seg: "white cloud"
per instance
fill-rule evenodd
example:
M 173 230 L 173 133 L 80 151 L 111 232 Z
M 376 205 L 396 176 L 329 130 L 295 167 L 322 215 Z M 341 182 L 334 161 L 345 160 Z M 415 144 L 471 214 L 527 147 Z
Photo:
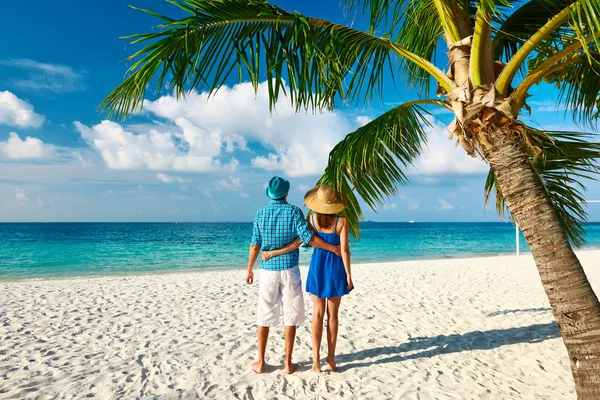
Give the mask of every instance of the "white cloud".
M 450 175 L 454 174 L 458 175 L 479 174 L 486 173 L 489 169 L 486 163 L 480 159 L 471 157 L 465 152 L 461 146 L 455 147 L 455 139 L 449 140 L 446 131 L 446 127 L 438 122 L 430 119 L 432 126 L 425 128 L 428 142 L 422 154 L 415 160 L 413 168 L 408 172 L 423 175 Z
M 0 94 L 0 124 L 5 124 L 13 126 L 38 128 L 43 124 L 45 117 L 34 112 L 34 107 L 26 101 L 20 99 L 15 95 L 8 91 L 2 91 Z
M 240 193 L 240 197 L 244 198 L 248 198 L 251 196 L 248 193 L 242 192 Z
M 449 211 L 454 209 L 454 206 L 444 199 L 438 198 L 437 203 L 438 205 L 434 207 L 439 211 Z
M 72 150 L 71 155 L 74 159 L 76 159 L 86 166 L 88 166 L 88 167 L 92 165 L 91 161 L 84 158 L 81 152 L 82 151 L 73 151 Z
M 38 138 L 27 137 L 23 141 L 16 132 L 11 132 L 8 139 L 5 141 L 0 141 L 0 157 L 4 157 L 13 160 L 31 160 L 53 158 L 56 154 L 56 150 L 54 146 L 46 144 Z
M 215 182 L 216 186 L 220 189 L 232 191 L 239 191 L 242 187 L 243 186 L 239 177 L 229 176 L 229 178 L 227 179 L 216 180 Z
M 299 184 L 298 187 L 301 192 L 306 192 L 311 189 L 311 187 L 307 185 L 301 184 Z
M 437 107 L 435 108 L 427 111 L 431 114 L 434 115 L 448 115 L 453 114 L 453 112 L 444 107 Z
M 382 210 L 386 211 L 391 210 L 395 210 L 397 208 L 397 204 L 395 203 L 392 203 L 388 204 L 383 204 L 381 207 Z
M 250 83 L 243 83 L 230 87 L 223 87 L 208 100 L 208 94 L 192 92 L 182 100 L 178 100 L 173 96 L 164 96 L 155 101 L 144 101 L 144 110 L 181 126 L 180 120 L 187 121 L 188 127 L 193 126 L 202 131 L 206 141 L 205 145 L 215 150 L 214 157 L 218 149 L 230 152 L 237 150 L 248 150 L 248 143 L 258 143 L 267 150 L 267 154 L 258 155 L 250 161 L 253 167 L 271 171 L 280 170 L 290 177 L 320 175 L 326 166 L 329 152 L 355 125 L 344 114 L 333 112 L 325 112 L 317 114 L 305 113 L 297 114 L 295 109 L 285 98 L 278 102 L 275 111 L 271 116 L 268 105 L 268 87 L 266 83 L 259 84 L 257 94 Z
M 17 203 L 23 205 L 30 201 L 28 197 L 27 197 L 25 192 L 24 190 L 20 188 L 17 188 L 13 191 L 15 192 L 15 196 Z
M 407 210 L 418 210 L 420 207 L 420 201 L 417 199 L 402 195 L 398 196 L 399 200 L 406 204 L 407 208 Z
M 109 169 L 124 170 L 182 171 L 197 172 L 204 172 L 217 170 L 223 168 L 234 170 L 240 162 L 234 159 L 229 164 L 224 165 L 216 158 L 220 153 L 220 146 L 217 139 L 212 135 L 195 126 L 182 118 L 178 118 L 176 122 L 181 130 L 172 132 L 161 132 L 154 130 L 137 134 L 126 130 L 119 124 L 106 120 L 92 127 L 84 125 L 77 121 L 73 123 L 85 141 L 100 154 L 106 165 Z
M 372 118 L 365 116 L 359 116 L 355 118 L 356 123 L 361 127 L 367 124 L 372 121 Z
M 554 112 L 563 111 L 567 110 L 567 106 L 556 101 L 550 100 L 546 100 L 544 101 L 532 101 L 527 103 L 531 106 L 533 112 Z
M 165 121 L 125 127 L 109 121 L 90 127 L 74 123 L 84 138 L 101 156 L 110 169 L 146 169 L 158 171 L 187 171 L 200 172 L 223 171 L 234 172 L 240 161 L 226 154 L 238 151 L 257 151 L 249 163 L 252 167 L 268 171 L 282 171 L 287 177 L 314 176 L 320 175 L 326 166 L 330 150 L 360 123 L 366 123 L 369 117 L 359 116 L 353 120 L 340 112 L 324 112 L 319 114 L 303 113 L 297 114 L 295 109 L 286 98 L 277 103 L 274 114 L 269 114 L 268 99 L 268 85 L 260 83 L 257 94 L 249 82 L 230 87 L 223 87 L 209 99 L 207 93 L 190 92 L 184 99 L 177 99 L 173 96 L 164 96 L 154 101 L 145 101 L 143 109 L 153 118 L 158 117 Z M 444 126 L 432 120 L 433 128 L 427 128 L 429 144 L 408 172 L 421 175 L 477 174 L 487 171 L 485 163 L 470 157 L 460 148 L 454 149 L 454 142 L 447 139 Z
M 184 178 L 177 176 L 172 176 L 162 173 L 157 173 L 156 178 L 160 181 L 164 183 L 183 183 L 187 182 Z
M 204 197 L 211 199 L 214 199 L 214 196 L 211 190 L 209 189 L 203 189 L 202 194 L 203 192 Z
M 31 90 L 58 93 L 74 92 L 84 90 L 83 78 L 84 73 L 77 71 L 70 67 L 62 65 L 38 62 L 30 59 L 20 58 L 16 59 L 0 60 L 0 66 L 17 68 L 24 72 L 24 76 L 11 79 L 10 84 L 19 88 Z

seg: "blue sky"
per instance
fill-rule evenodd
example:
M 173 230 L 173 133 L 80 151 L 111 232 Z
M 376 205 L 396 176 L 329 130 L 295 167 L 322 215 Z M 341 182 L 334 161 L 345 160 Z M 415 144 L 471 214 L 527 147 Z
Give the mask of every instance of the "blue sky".
M 149 94 L 143 115 L 118 124 L 105 120 L 95 109 L 105 96 L 122 81 L 127 65 L 124 60 L 132 51 L 119 36 L 149 31 L 157 21 L 126 6 L 131 4 L 177 16 L 181 11 L 161 0 L 114 0 L 98 3 L 69 0 L 34 3 L 10 2 L 4 5 L 0 36 L 12 39 L 0 41 L 0 221 L 250 221 L 258 208 L 265 204 L 264 186 L 274 173 L 289 178 L 292 184 L 290 201 L 301 206 L 303 193 L 319 178 L 330 149 L 346 134 L 377 115 L 380 110 L 411 98 L 401 80 L 395 88 L 390 84 L 384 95 L 384 104 L 369 108 L 351 107 L 316 115 L 302 113 L 297 115 L 285 103 L 279 104 L 277 115 L 269 116 L 264 86 L 256 98 L 249 84 L 233 81 L 212 100 L 207 102 L 205 93 L 195 93 L 184 104 L 166 95 L 159 99 Z M 409 171 L 410 185 L 400 188 L 400 194 L 379 210 L 366 212 L 366 219 L 382 221 L 497 221 L 494 211 L 484 209 L 483 194 L 486 166 L 481 162 L 470 158 L 445 138 L 444 125 L 449 115 L 440 114 L 429 131 L 429 148 Z M 529 102 L 533 109 L 531 124 L 551 129 L 574 129 L 576 125 L 555 106 L 552 87 L 543 85 L 535 88 Z M 345 17 L 336 0 L 273 1 L 272 3 L 313 16 L 344 23 Z M 600 198 L 600 184 L 593 182 L 588 185 L 588 198 Z

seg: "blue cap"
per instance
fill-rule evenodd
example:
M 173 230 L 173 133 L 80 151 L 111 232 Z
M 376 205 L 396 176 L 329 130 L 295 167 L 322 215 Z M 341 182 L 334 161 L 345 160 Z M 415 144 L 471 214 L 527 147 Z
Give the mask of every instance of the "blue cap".
M 290 187 L 290 183 L 286 180 L 275 175 L 269 182 L 266 191 L 266 195 L 271 199 L 279 199 L 283 197 L 288 194 Z

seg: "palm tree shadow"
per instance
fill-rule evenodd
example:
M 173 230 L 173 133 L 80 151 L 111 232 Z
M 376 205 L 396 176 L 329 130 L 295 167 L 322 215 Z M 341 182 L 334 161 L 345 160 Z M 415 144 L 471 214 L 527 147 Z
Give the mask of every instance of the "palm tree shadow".
M 488 317 L 492 317 L 501 315 L 505 315 L 515 313 L 536 312 L 547 312 L 553 310 L 549 307 L 543 307 L 545 308 L 540 308 L 518 309 L 512 309 L 508 310 L 498 311 L 488 314 Z
M 488 350 L 511 344 L 522 343 L 535 343 L 560 337 L 559 329 L 555 322 L 544 324 L 539 324 L 515 328 L 468 332 L 463 334 L 440 335 L 433 337 L 421 337 L 409 338 L 408 342 L 395 346 L 387 346 L 362 350 L 352 353 L 338 355 L 336 359 L 340 365 L 340 372 L 354 368 L 366 367 L 375 364 L 381 364 L 401 362 L 407 360 L 431 357 L 436 355 L 475 350 Z M 386 358 L 379 358 L 386 355 L 391 356 Z

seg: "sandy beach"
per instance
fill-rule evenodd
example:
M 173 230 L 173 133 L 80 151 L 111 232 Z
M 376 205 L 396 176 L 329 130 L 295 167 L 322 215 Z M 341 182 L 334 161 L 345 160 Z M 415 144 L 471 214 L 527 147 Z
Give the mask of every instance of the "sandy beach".
M 251 372 L 248 365 L 256 358 L 255 313 L 258 287 L 244 285 L 244 269 L 159 275 L 9 282 L 0 282 L 0 399 L 111 398 L 324 399 L 353 398 L 364 399 L 575 399 L 567 355 L 530 255 L 477 258 L 411 261 L 353 266 L 356 290 L 342 300 L 338 354 L 339 372 L 311 373 L 309 322 L 312 310 L 310 300 L 306 296 L 307 322 L 298 331 L 294 359 L 302 365 L 297 373 L 287 376 L 282 371 L 283 343 L 281 326 L 272 330 L 267 352 L 269 367 L 262 377 Z M 596 291 L 600 290 L 599 249 L 578 253 Z

